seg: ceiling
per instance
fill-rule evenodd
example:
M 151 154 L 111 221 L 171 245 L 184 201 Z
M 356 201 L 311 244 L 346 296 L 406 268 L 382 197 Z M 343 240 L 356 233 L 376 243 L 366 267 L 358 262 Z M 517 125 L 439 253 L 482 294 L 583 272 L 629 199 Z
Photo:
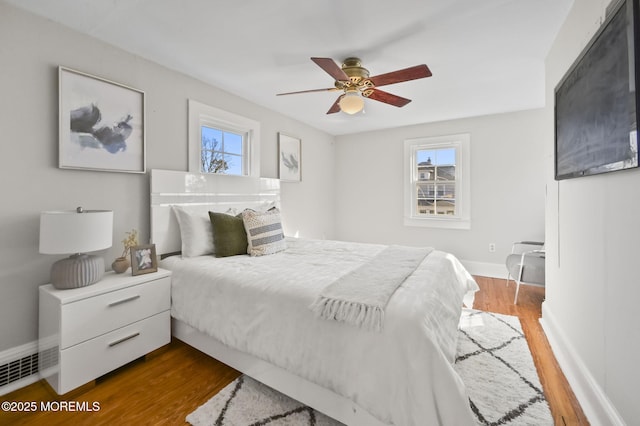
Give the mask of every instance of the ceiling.
M 4 0 L 9 3 L 188 75 L 334 135 L 355 133 L 392 127 L 540 107 L 544 106 L 544 59 L 574 0 L 326 0 L 313 2 L 290 0 Z M 325 114 L 337 97 L 337 91 L 280 96 L 276 93 L 333 87 L 333 79 L 311 61 L 309 57 L 331 57 L 339 63 L 348 56 L 358 56 L 373 76 L 424 63 L 432 70 L 433 77 L 385 86 L 385 91 L 411 99 L 412 103 L 400 108 L 367 99 L 364 113 L 352 116 L 343 113 Z

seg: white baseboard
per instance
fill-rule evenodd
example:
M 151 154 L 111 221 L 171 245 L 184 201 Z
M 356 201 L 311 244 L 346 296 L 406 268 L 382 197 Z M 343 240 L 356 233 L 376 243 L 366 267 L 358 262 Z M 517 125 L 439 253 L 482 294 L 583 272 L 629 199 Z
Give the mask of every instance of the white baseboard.
M 33 375 L 29 376 L 4 386 L 0 387 L 0 396 L 5 395 L 34 383 L 40 380 L 38 373 Z
M 474 275 L 487 277 L 496 278 L 506 279 L 507 275 L 506 265 L 499 263 L 500 264 L 482 262 L 463 260 L 461 260 L 462 265 L 463 264 L 470 274 Z
M 551 311 L 547 302 L 542 303 L 542 317 L 540 321 L 555 357 L 590 423 L 595 426 L 600 425 L 623 426 L 626 424 L 611 402 L 576 352 L 558 324 L 556 319 Z

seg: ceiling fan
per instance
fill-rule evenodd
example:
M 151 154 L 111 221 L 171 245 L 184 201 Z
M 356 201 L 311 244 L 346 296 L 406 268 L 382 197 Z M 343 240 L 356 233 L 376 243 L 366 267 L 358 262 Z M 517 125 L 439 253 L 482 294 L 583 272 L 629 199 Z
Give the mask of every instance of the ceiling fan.
M 331 58 L 321 58 L 314 57 L 310 59 L 335 79 L 335 87 L 282 93 L 277 96 L 305 93 L 331 91 L 344 91 L 336 100 L 326 114 L 330 114 L 342 111 L 352 115 L 364 109 L 364 98 L 368 98 L 398 107 L 402 107 L 412 101 L 411 100 L 377 89 L 381 86 L 428 77 L 432 75 L 428 67 L 424 64 L 371 77 L 368 70 L 363 67 L 360 58 L 350 57 L 346 59 L 340 68 Z

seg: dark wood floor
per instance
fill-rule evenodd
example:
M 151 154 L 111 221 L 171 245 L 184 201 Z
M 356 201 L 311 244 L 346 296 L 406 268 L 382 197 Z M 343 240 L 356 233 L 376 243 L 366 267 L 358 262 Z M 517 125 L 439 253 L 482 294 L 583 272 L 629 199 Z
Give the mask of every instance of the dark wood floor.
M 59 412 L 9 413 L 0 411 L 0 425 L 98 425 L 107 424 L 130 425 L 185 425 L 185 417 L 237 377 L 239 373 L 223 364 L 178 341 L 174 340 L 168 345 L 90 384 L 63 396 L 58 396 L 45 384 L 41 381 L 1 397 L 0 401 L 36 402 L 39 406 L 41 401 L 75 401 L 99 404 L 99 411 L 89 412 Z M 474 308 L 519 317 L 534 359 L 546 396 L 551 408 L 556 425 L 588 425 L 587 421 L 582 411 L 555 360 L 538 320 L 544 295 L 544 288 L 522 286 L 518 305 L 513 305 L 514 283 L 507 287 L 504 280 L 481 277 L 476 277 L 481 290 L 477 293 Z

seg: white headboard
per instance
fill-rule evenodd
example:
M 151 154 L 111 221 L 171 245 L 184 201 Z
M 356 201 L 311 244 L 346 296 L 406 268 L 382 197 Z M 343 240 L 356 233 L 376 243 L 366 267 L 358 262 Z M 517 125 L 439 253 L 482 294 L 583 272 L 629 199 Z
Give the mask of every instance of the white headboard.
M 209 211 L 225 212 L 230 209 L 259 208 L 273 203 L 279 207 L 280 203 L 280 183 L 279 179 L 224 175 L 218 174 L 204 174 L 176 171 L 153 169 L 150 174 L 151 206 L 151 242 L 156 245 L 158 255 L 179 252 L 181 248 L 180 233 L 178 223 L 171 209 L 171 205 L 180 205 L 193 212 L 201 212 L 204 216 Z

